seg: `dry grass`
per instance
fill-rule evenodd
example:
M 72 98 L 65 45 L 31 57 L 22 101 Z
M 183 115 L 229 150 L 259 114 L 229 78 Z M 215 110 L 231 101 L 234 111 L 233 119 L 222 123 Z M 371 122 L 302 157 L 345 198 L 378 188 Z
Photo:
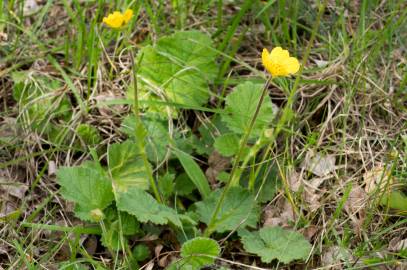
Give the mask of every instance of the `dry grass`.
M 232 237 L 223 243 L 223 253 L 217 264 L 237 269 L 363 269 L 369 261 L 373 269 L 406 269 L 406 253 L 394 247 L 407 237 L 405 214 L 379 205 L 380 198 L 395 185 L 406 191 L 407 166 L 406 139 L 407 134 L 406 47 L 405 25 L 407 16 L 402 1 L 384 1 L 364 12 L 361 5 L 345 7 L 345 11 L 330 0 L 299 87 L 294 108 L 294 118 L 279 137 L 276 145 L 267 157 L 267 161 L 273 161 L 280 176 L 286 180 L 287 190 L 281 189 L 273 200 L 264 206 L 262 223 L 299 229 L 313 244 L 313 254 L 307 262 L 288 265 L 266 265 L 244 252 L 236 238 Z M 0 72 L 0 207 L 0 269 L 56 269 L 61 261 L 86 261 L 111 269 L 124 269 L 119 266 L 123 256 L 116 256 L 101 246 L 98 236 L 84 234 L 80 236 L 58 230 L 28 228 L 26 224 L 31 223 L 73 227 L 85 225 L 73 216 L 73 206 L 60 197 L 55 179 L 55 172 L 58 167 L 77 165 L 91 157 L 84 142 L 77 144 L 78 139 L 75 130 L 79 124 L 86 123 L 96 127 L 103 139 L 94 147 L 103 159 L 108 145 L 126 138 L 120 130 L 122 119 L 131 112 L 128 105 L 100 106 L 100 102 L 125 97 L 127 87 L 131 80 L 131 54 L 119 45 L 117 56 L 113 56 L 117 43 L 105 44 L 97 63 L 97 79 L 90 89 L 87 81 L 89 65 L 85 54 L 92 52 L 84 49 L 82 59 L 64 51 L 77 41 L 78 30 L 62 4 L 52 4 L 37 32 L 29 34 L 21 32 L 13 23 L 30 30 L 40 12 L 19 21 L 5 10 L 0 25 Z M 292 17 L 283 18 L 270 11 L 277 33 L 268 30 L 260 20 L 254 20 L 255 10 L 241 20 L 230 45 L 237 43 L 243 34 L 242 42 L 224 76 L 231 82 L 213 86 L 213 91 L 220 94 L 223 86 L 228 93 L 237 82 L 248 78 L 258 80 L 262 69 L 258 56 L 261 48 L 273 45 L 277 42 L 292 45 L 292 41 L 285 39 L 283 32 L 285 23 L 297 22 L 296 54 L 301 57 L 301 48 L 306 45 L 316 7 L 312 4 L 302 13 Z M 73 115 L 70 121 L 57 123 L 59 127 L 71 131 L 62 140 L 49 140 L 42 130 L 34 130 L 15 123 L 22 118 L 24 109 L 12 97 L 13 80 L 11 74 L 17 70 L 32 71 L 34 77 L 42 74 L 60 82 L 60 87 L 53 95 L 69 97 Z M 139 47 L 177 28 L 177 20 L 169 3 L 155 21 L 143 8 L 131 35 L 134 46 Z M 149 234 L 138 240 L 147 244 L 156 255 L 139 269 L 158 269 L 174 257 L 179 246 L 174 245 L 173 236 L 164 230 L 159 235 Z M 197 29 L 213 35 L 218 29 L 214 19 L 218 14 L 214 5 L 209 12 L 198 12 L 188 16 L 185 25 L 187 29 Z M 173 123 L 175 129 L 188 126 L 195 129 L 212 114 L 186 110 L 181 118 Z M 68 74 L 72 84 L 80 94 L 87 107 L 86 114 L 81 110 L 69 84 L 47 57 L 50 53 Z M 278 80 L 270 89 L 271 100 L 281 108 L 285 105 L 287 94 Z M 324 163 L 334 159 L 334 167 L 318 162 L 328 173 L 316 175 L 307 163 L 317 153 L 322 154 Z M 238 11 L 236 6 L 225 4 L 222 21 L 227 26 Z M 98 7 L 96 3 L 83 6 L 90 19 Z M 212 98 L 208 106 L 213 108 L 222 103 L 223 99 Z M 224 30 L 214 39 L 220 43 L 225 36 Z M 369 189 L 372 181 L 378 181 L 373 191 Z M 233 54 L 230 48 L 224 51 L 225 55 Z M 197 157 L 206 164 L 208 157 Z M 390 16 L 394 16 L 392 24 L 388 21 Z M 46 1 L 38 1 L 42 7 Z M 367 23 L 361 27 L 362 19 Z M 40 43 L 30 36 L 36 36 Z

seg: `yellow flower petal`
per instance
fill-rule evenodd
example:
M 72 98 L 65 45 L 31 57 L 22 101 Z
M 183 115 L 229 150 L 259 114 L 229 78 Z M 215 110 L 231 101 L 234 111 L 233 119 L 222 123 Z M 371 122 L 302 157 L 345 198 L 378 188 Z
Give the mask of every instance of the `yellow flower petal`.
M 263 49 L 262 56 L 262 62 L 267 71 L 274 77 L 281 76 L 286 76 L 296 73 L 299 69 L 299 64 L 298 60 L 294 57 L 290 57 L 288 50 L 284 50 L 280 47 L 276 47 L 269 53 L 267 49 Z
M 120 12 L 116 11 L 111 14 L 108 15 L 108 17 L 104 17 L 103 20 L 104 23 L 108 26 L 112 28 L 118 28 L 122 26 L 124 21 L 123 16 Z
M 284 64 L 286 67 L 287 72 L 290 74 L 294 74 L 299 71 L 300 66 L 299 61 L 294 57 L 289 57 L 289 58 L 285 60 Z
M 264 64 L 269 61 L 269 55 L 270 55 L 267 49 L 265 48 L 264 47 L 262 54 L 262 60 L 263 64 Z
M 264 48 L 262 54 L 262 62 L 265 68 L 271 73 L 271 66 L 270 55 L 267 49 Z
M 124 22 L 127 24 L 129 22 L 133 15 L 133 11 L 131 9 L 127 9 L 124 13 L 123 16 Z
M 286 50 L 284 50 L 280 47 L 276 47 L 271 51 L 270 56 L 272 60 L 277 62 L 278 61 L 282 61 L 284 59 L 289 57 L 289 52 Z
M 113 13 L 108 15 L 108 16 L 103 18 L 103 23 L 112 28 L 119 28 L 123 26 L 129 22 L 133 15 L 133 11 L 131 9 L 127 9 L 122 15 L 122 13 L 118 11 L 114 11 Z

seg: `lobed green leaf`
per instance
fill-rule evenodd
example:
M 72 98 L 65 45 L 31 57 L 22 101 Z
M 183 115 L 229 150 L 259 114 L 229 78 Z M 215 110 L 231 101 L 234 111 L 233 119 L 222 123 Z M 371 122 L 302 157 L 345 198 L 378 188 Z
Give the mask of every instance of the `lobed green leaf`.
M 266 227 L 254 232 L 249 232 L 245 230 L 238 231 L 245 250 L 248 252 L 256 254 L 261 257 L 261 260 L 266 263 L 270 263 L 272 260 L 276 259 L 284 263 L 288 263 L 297 259 L 306 259 L 311 251 L 312 247 L 310 243 L 305 239 L 303 235 L 297 232 L 286 230 L 280 227 Z

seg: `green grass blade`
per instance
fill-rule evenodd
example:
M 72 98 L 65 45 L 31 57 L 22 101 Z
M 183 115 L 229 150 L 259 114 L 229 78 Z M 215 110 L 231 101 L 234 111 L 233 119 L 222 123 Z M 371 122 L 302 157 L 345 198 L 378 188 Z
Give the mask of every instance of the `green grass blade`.
M 206 177 L 203 172 L 199 166 L 193 159 L 190 155 L 181 151 L 177 149 L 174 149 L 173 153 L 175 154 L 181 163 L 191 180 L 197 188 L 200 193 L 204 199 L 205 198 L 208 197 L 211 191 Z

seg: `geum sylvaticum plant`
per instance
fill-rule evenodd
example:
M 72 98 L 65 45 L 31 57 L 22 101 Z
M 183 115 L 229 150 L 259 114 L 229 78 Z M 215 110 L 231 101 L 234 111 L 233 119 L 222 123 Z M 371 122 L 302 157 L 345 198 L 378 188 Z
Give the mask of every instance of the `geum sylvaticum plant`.
M 63 197 L 74 202 L 76 216 L 85 221 L 98 222 L 102 230 L 102 243 L 111 251 L 129 249 L 128 236 L 140 236 L 144 234 L 140 224 L 168 225 L 182 245 L 181 259 L 168 267 L 174 269 L 197 269 L 212 264 L 220 252 L 220 245 L 214 240 L 219 236 L 237 231 L 245 250 L 258 255 L 264 263 L 277 259 L 285 263 L 298 259 L 306 259 L 312 246 L 300 234 L 277 227 L 249 231 L 256 228 L 260 218 L 259 203 L 271 200 L 273 194 L 260 195 L 269 177 L 264 176 L 259 184 L 256 179 L 261 170 L 256 168 L 255 177 L 250 177 L 247 184 L 242 179 L 248 164 L 255 159 L 260 150 L 271 146 L 280 130 L 270 128 L 270 122 L 276 118 L 277 107 L 272 103 L 268 94 L 272 78 L 285 77 L 297 73 L 301 67 L 298 60 L 280 47 L 275 48 L 269 53 L 265 48 L 261 58 L 264 66 L 271 76 L 264 85 L 250 82 L 239 83 L 226 98 L 225 108 L 218 111 L 213 118 L 213 123 L 221 134 L 215 139 L 210 137 L 204 127 L 200 127 L 201 139 L 195 137 L 189 129 L 189 138 L 178 130 L 168 133 L 173 127 L 172 123 L 180 117 L 179 109 L 191 106 L 198 109 L 208 102 L 210 95 L 209 86 L 216 77 L 218 68 L 215 60 L 217 53 L 213 47 L 211 38 L 199 31 L 182 31 L 158 39 L 157 44 L 141 47 L 131 65 L 132 82 L 128 86 L 128 101 L 132 102 L 133 115 L 126 116 L 122 124 L 122 131 L 129 137 L 125 142 L 110 144 L 106 156 L 106 166 L 103 166 L 97 152 L 90 149 L 94 161 L 87 161 L 79 166 L 59 168 L 57 175 Z M 195 153 L 207 154 L 215 150 L 225 156 L 233 156 L 233 165 L 230 172 L 224 172 L 224 187 L 212 190 L 204 173 L 191 155 Z M 123 13 L 116 11 L 102 19 L 105 25 L 119 32 L 129 23 L 133 15 L 132 9 Z M 176 160 L 186 172 L 179 172 L 180 167 L 161 169 L 162 164 Z M 284 111 L 276 126 L 281 128 L 288 120 Z M 183 204 L 182 197 L 195 202 L 189 207 Z M 124 37 L 126 45 L 131 52 L 132 46 L 128 37 Z M 199 221 L 207 225 L 204 231 L 199 230 Z M 268 192 L 276 189 L 269 186 Z

